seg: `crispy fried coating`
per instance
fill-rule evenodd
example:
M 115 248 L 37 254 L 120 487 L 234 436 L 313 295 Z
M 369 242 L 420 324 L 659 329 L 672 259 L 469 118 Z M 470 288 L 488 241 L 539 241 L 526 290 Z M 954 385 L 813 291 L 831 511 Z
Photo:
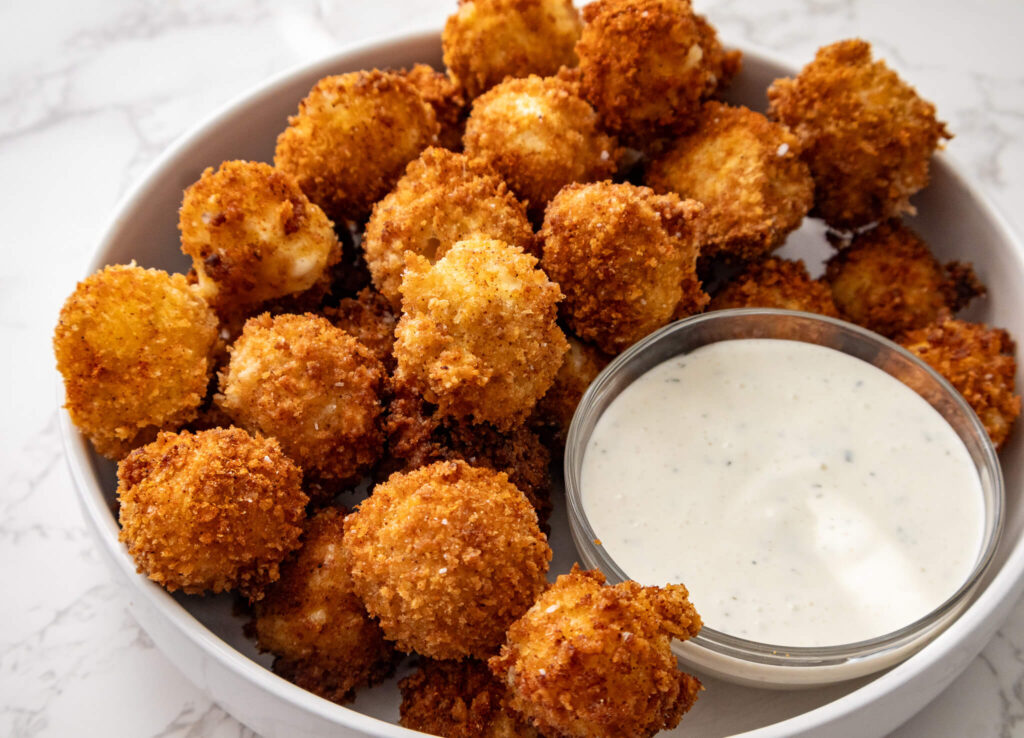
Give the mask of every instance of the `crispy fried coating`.
M 227 368 L 221 371 L 219 405 L 243 428 L 275 437 L 284 449 L 306 472 L 307 481 L 328 485 L 328 489 L 356 481 L 377 461 L 383 450 L 383 437 L 378 420 L 382 410 L 380 395 L 384 373 L 382 365 L 366 347 L 323 317 L 308 314 L 271 316 L 266 313 L 248 320 L 239 339 L 230 347 L 231 357 Z
M 540 235 L 543 242 L 542 267 L 566 294 L 562 312 L 573 332 L 613 356 L 672 319 L 681 303 L 701 306 L 707 300 L 696 277 L 696 220 L 703 206 L 691 200 L 682 201 L 675 193 L 657 195 L 647 187 L 605 183 L 566 186 L 548 206 Z
M 395 473 L 345 519 L 343 546 L 351 566 L 354 588 L 371 615 L 378 618 L 387 638 L 395 641 L 398 648 L 435 658 L 487 657 L 497 651 L 507 627 L 528 609 L 543 588 L 552 553 L 537 523 L 536 514 L 523 494 L 500 472 L 471 466 L 461 461 L 435 463 L 409 473 Z
M 824 279 L 830 285 L 835 304 L 846 319 L 891 338 L 903 332 L 935 322 L 942 313 L 958 311 L 973 297 L 985 291 L 968 264 L 953 262 L 943 266 L 934 257 L 925 242 L 912 230 L 896 220 L 891 220 L 872 229 L 858 234 L 827 263 Z
M 683 713 L 693 705 L 702 686 L 696 678 L 679 671 L 670 646 L 671 638 L 688 639 L 700 631 L 701 619 L 689 601 L 685 586 L 643 587 L 630 580 L 614 586 L 604 586 L 605 578 L 599 571 L 581 571 L 576 564 L 570 574 L 561 576 L 512 627 L 499 655 L 488 660 L 492 672 L 508 686 L 510 706 L 527 718 L 542 734 L 583 738 L 644 738 L 677 725 Z
M 471 100 L 509 77 L 525 77 L 531 74 L 543 76 L 553 75 L 563 66 L 576 66 L 575 45 L 580 35 L 581 20 L 571 0 L 460 0 L 458 11 L 449 17 L 442 34 L 443 59 L 451 75 Z
M 401 304 L 400 288 L 405 265 L 405 253 L 410 252 L 423 256 L 433 263 L 442 257 L 456 242 L 475 237 L 496 239 L 520 247 L 528 253 L 540 253 L 524 207 L 497 174 L 481 161 L 475 161 L 462 154 L 432 147 L 411 163 L 393 191 L 375 205 L 363 239 L 363 250 L 376 287 L 398 309 Z
M 504 706 L 505 689 L 482 662 L 471 659 L 460 661 L 438 661 L 423 658 L 417 671 L 398 683 L 402 696 L 400 724 L 404 727 L 444 738 L 540 738 L 540 734 L 511 710 Z
M 881 61 L 872 61 L 870 44 L 854 38 L 823 47 L 795 79 L 776 79 L 768 91 L 771 116 L 793 131 L 801 143 L 802 156 L 808 164 L 815 183 L 815 202 L 812 214 L 822 217 L 830 226 L 840 229 L 852 229 L 915 210 L 908 199 L 929 183 L 929 158 L 942 141 L 951 137 L 943 123 L 936 120 L 935 106 L 924 100 Z
M 709 310 L 763 307 L 811 312 L 838 318 L 839 314 L 828 286 L 811 278 L 802 260 L 791 260 L 779 258 L 768 258 L 748 265 L 743 271 L 724 286 L 711 301 Z
M 676 140 L 651 163 L 644 181 L 658 193 L 675 192 L 681 197 L 695 199 L 705 205 L 701 243 L 701 256 L 711 256 L 722 252 L 744 259 L 760 258 L 781 246 L 789 233 L 796 229 L 813 204 L 813 183 L 807 165 L 798 157 L 799 145 L 795 136 L 783 127 L 744 107 L 733 107 L 711 100 L 701 107 L 694 132 Z
M 538 402 L 529 423 L 556 446 L 564 448 L 570 424 L 576 409 L 584 393 L 603 368 L 609 363 L 610 359 L 595 348 L 567 334 L 569 348 L 549 390 Z
M 467 102 L 463 93 L 447 74 L 434 70 L 431 66 L 424 64 L 416 64 L 404 74 L 405 79 L 413 85 L 425 101 L 429 103 L 433 109 L 440 128 L 438 139 L 438 146 L 454 151 L 461 150 L 466 118 L 468 114 Z
M 355 338 L 372 353 L 389 373 L 394 367 L 393 345 L 395 338 L 395 329 L 398 319 L 389 301 L 373 288 L 368 287 L 360 291 L 355 298 L 346 298 L 340 301 L 337 307 L 325 309 L 324 313 L 336 326 Z
M 545 206 L 562 187 L 570 183 L 602 180 L 614 175 L 621 152 L 614 137 L 606 135 L 593 108 L 579 96 L 579 87 L 564 77 L 531 77 L 506 80 L 475 100 L 467 123 L 464 143 L 466 154 L 485 160 L 500 174 L 519 198 L 525 201 L 532 218 L 537 222 L 542 218 Z
M 356 689 L 379 681 L 390 674 L 397 659 L 394 651 L 353 591 L 350 573 L 341 549 L 345 510 L 329 506 L 321 510 L 308 521 L 297 555 L 282 564 L 280 580 L 269 587 L 263 600 L 256 604 L 254 619 L 248 629 L 256 637 L 259 648 L 275 655 L 273 671 L 301 687 L 340 704 L 351 700 Z
M 311 203 L 291 175 L 260 162 L 230 161 L 222 163 L 217 171 L 207 167 L 199 180 L 186 189 L 179 215 L 182 251 L 192 259 L 200 293 L 222 315 L 242 315 L 263 302 L 317 288 L 322 294 L 329 287 L 331 267 L 341 259 L 341 250 L 333 225 L 320 208 Z
M 585 6 L 583 12 L 586 24 L 576 48 L 582 80 L 582 94 L 598 111 L 605 126 L 633 146 L 644 146 L 655 137 L 681 134 L 693 127 L 702 102 L 724 87 L 739 70 L 740 52 L 724 53 L 714 29 L 703 17 L 695 14 L 689 0 L 598 0 Z
M 307 97 L 300 102 L 298 114 L 289 118 L 289 126 L 278 137 L 274 165 L 294 176 L 302 190 L 336 222 L 346 219 L 358 220 L 366 214 L 374 203 L 390 191 L 408 163 L 429 145 L 435 144 L 440 130 L 433 108 L 401 74 L 371 70 L 326 77 L 317 82 Z
M 1006 330 L 944 317 L 936 323 L 907 332 L 898 339 L 899 343 L 925 361 L 948 380 L 969 403 L 982 422 L 997 449 L 1002 447 L 1021 411 L 1021 398 L 1015 391 L 1015 377 L 1017 365 L 1014 342 Z
M 476 239 L 458 242 L 433 266 L 422 256 L 410 254 L 401 288 L 404 312 L 396 329 L 396 384 L 411 389 L 436 406 L 442 415 L 492 423 L 498 430 L 507 430 L 521 423 L 550 386 L 568 345 L 556 321 L 560 291 L 537 266 L 537 259 L 501 241 Z
M 118 460 L 133 448 L 154 439 L 159 430 L 175 430 L 196 417 L 212 373 L 218 333 L 216 316 L 181 276 L 133 265 L 108 266 L 79 283 L 62 307 L 53 340 L 56 361 L 65 385 L 65 406 L 74 424 L 90 439 L 99 454 Z
M 126 544 L 140 572 L 170 591 L 182 590 L 190 594 L 238 590 L 252 600 L 261 599 L 265 587 L 279 578 L 279 565 L 298 545 L 308 499 L 301 489 L 302 471 L 282 453 L 279 444 L 273 439 L 250 435 L 237 427 L 190 433 L 160 433 L 155 441 L 131 452 L 118 466 L 120 540 Z

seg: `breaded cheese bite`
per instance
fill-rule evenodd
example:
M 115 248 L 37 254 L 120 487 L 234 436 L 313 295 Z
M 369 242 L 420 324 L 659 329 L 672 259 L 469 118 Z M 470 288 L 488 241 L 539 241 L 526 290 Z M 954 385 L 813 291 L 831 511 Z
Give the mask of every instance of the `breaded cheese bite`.
M 398 309 L 401 305 L 400 287 L 405 267 L 405 253 L 420 254 L 432 263 L 441 258 L 456 242 L 472 238 L 496 239 L 519 247 L 529 253 L 540 253 L 525 208 L 496 173 L 482 162 L 444 149 L 431 147 L 409 165 L 393 191 L 375 205 L 362 241 L 365 257 L 376 288 Z
M 342 704 L 352 699 L 356 689 L 376 683 L 392 673 L 397 656 L 376 622 L 370 619 L 353 590 L 348 566 L 341 550 L 345 510 L 328 506 L 308 520 L 297 555 L 281 566 L 281 578 L 267 589 L 265 597 L 256 605 L 254 618 L 247 630 L 255 636 L 260 649 L 274 653 L 273 671 L 282 677 L 326 699 Z
M 689 601 L 685 586 L 643 587 L 631 580 L 609 587 L 599 571 L 581 571 L 577 564 L 569 575 L 562 575 L 509 630 L 500 654 L 488 660 L 492 672 L 509 688 L 509 704 L 543 734 L 579 738 L 647 738 L 662 730 L 674 728 L 694 703 L 702 687 L 697 679 L 678 670 L 676 658 L 670 647 L 672 638 L 686 640 L 700 631 L 701 618 Z
M 262 162 L 231 161 L 222 163 L 217 171 L 207 167 L 199 180 L 186 189 L 179 215 L 182 251 L 191 258 L 200 293 L 222 316 L 236 317 L 245 314 L 266 301 L 317 289 L 322 295 L 330 286 L 330 268 L 341 259 L 341 248 L 332 223 L 319 207 L 310 202 L 291 176 Z
M 405 79 L 411 83 L 421 96 L 433 109 L 440 129 L 437 142 L 438 146 L 454 151 L 461 151 L 466 118 L 468 114 L 467 102 L 464 95 L 448 74 L 434 70 L 431 66 L 418 63 L 404 73 Z
M 604 133 L 594 108 L 579 96 L 579 87 L 566 76 L 542 77 L 532 75 L 526 78 L 506 80 L 475 100 L 466 127 L 464 148 L 467 155 L 481 158 L 500 174 L 519 198 L 525 201 L 531 217 L 538 222 L 542 217 L 545 206 L 563 186 L 573 182 L 587 182 L 606 179 L 615 173 L 621 153 L 615 138 Z
M 564 448 L 572 419 L 579 402 L 589 386 L 610 361 L 608 357 L 592 346 L 581 341 L 567 334 L 569 348 L 549 390 L 538 402 L 529 423 L 547 439 L 551 440 L 556 446 Z
M 856 235 L 827 262 L 824 279 L 831 289 L 834 301 L 844 318 L 890 338 L 908 330 L 923 327 L 938 320 L 941 314 L 956 312 L 985 290 L 968 264 L 953 261 L 943 266 L 935 259 L 926 243 L 911 229 L 895 219 Z
M 898 339 L 900 344 L 926 362 L 949 381 L 969 403 L 984 425 L 996 449 L 1003 446 L 1021 410 L 1021 398 L 1015 391 L 1015 377 L 1017 366 L 1014 341 L 1005 330 L 949 318 L 944 318 L 936 323 L 906 332 Z
M 379 459 L 383 449 L 383 438 L 378 421 L 382 408 L 380 396 L 384 373 L 382 365 L 366 347 L 324 318 L 313 314 L 269 316 L 266 312 L 247 321 L 240 337 L 230 348 L 231 357 L 227 367 L 220 372 L 218 404 L 241 427 L 276 438 L 286 453 L 302 467 L 310 484 L 321 484 L 326 496 L 357 480 Z
M 714 29 L 703 17 L 695 14 L 689 0 L 598 0 L 585 6 L 583 12 L 586 23 L 576 48 L 582 80 L 582 94 L 597 110 L 604 125 L 631 145 L 642 148 L 654 138 L 681 134 L 694 127 L 701 103 L 723 88 L 739 70 L 740 52 L 723 52 Z
M 811 278 L 802 260 L 791 260 L 779 258 L 769 258 L 748 264 L 742 272 L 731 280 L 712 298 L 708 310 L 716 310 L 738 308 L 773 308 L 816 313 L 836 318 L 840 317 L 828 286 L 821 281 Z
M 159 430 L 175 430 L 196 417 L 211 378 L 218 337 L 218 318 L 181 275 L 130 265 L 107 266 L 79 283 L 63 305 L 52 340 L 58 368 L 65 383 L 65 406 L 74 424 L 88 437 L 99 454 L 117 460 L 133 448 L 154 439 Z
M 656 195 L 650 188 L 604 182 L 566 186 L 548 206 L 540 234 L 543 242 L 542 268 L 559 286 L 566 297 L 561 310 L 570 328 L 582 339 L 593 342 L 601 351 L 613 356 L 677 316 L 681 303 L 699 309 L 707 300 L 695 273 L 698 253 L 696 220 L 703 208 L 693 200 L 681 200 L 676 194 Z
M 308 499 L 301 489 L 302 472 L 282 451 L 277 441 L 234 428 L 192 432 L 160 433 L 154 442 L 135 450 L 118 464 L 119 535 L 141 572 L 170 591 L 181 590 L 189 594 L 237 590 L 252 600 L 260 600 L 265 587 L 279 578 L 281 561 L 298 546 Z
M 401 650 L 440 659 L 485 658 L 496 652 L 509 625 L 527 610 L 544 587 L 551 552 L 531 505 L 504 473 L 474 467 L 461 461 L 439 462 L 406 474 L 396 473 L 381 485 L 345 519 L 343 545 L 351 570 L 354 589 L 372 616 L 377 617 L 385 634 Z
M 571 67 L 576 65 L 575 45 L 580 35 L 581 19 L 571 0 L 460 0 L 458 11 L 449 17 L 442 33 L 443 60 L 454 80 L 463 88 L 471 100 L 509 77 L 525 77 L 531 74 L 543 76 L 553 75 L 563 66 Z
M 289 126 L 278 137 L 274 162 L 276 167 L 294 176 L 304 193 L 334 221 L 357 220 L 369 212 L 372 205 L 390 191 L 409 162 L 428 146 L 435 144 L 440 130 L 433 108 L 402 74 L 373 70 L 326 77 L 318 81 L 307 97 L 300 102 L 298 114 L 289 118 Z
M 382 295 L 371 287 L 367 287 L 358 292 L 357 297 L 342 299 L 336 307 L 325 309 L 324 314 L 336 326 L 355 338 L 372 353 L 388 373 L 394 369 L 393 345 L 395 338 L 394 333 L 398 318 L 390 302 Z
M 873 61 L 869 43 L 855 38 L 823 47 L 795 79 L 776 79 L 768 91 L 770 115 L 791 130 L 800 141 L 803 159 L 808 163 L 815 185 L 815 203 L 811 214 L 821 216 L 831 227 L 850 230 L 905 213 L 915 212 L 909 198 L 929 183 L 929 157 L 951 135 L 936 117 L 935 106 L 919 97 L 917 92 L 881 61 Z
M 551 385 L 568 345 L 556 321 L 560 291 L 537 266 L 537 259 L 501 241 L 476 239 L 458 242 L 434 265 L 422 256 L 410 254 L 401 288 L 404 312 L 396 329 L 395 355 L 397 362 L 395 384 L 409 388 L 437 407 L 440 414 L 490 424 L 503 431 L 520 424 Z
M 799 157 L 799 143 L 795 136 L 783 127 L 744 107 L 734 107 L 710 100 L 699 110 L 694 131 L 676 140 L 650 164 L 645 174 L 645 183 L 659 193 L 674 192 L 681 197 L 699 200 L 704 206 L 701 256 L 724 254 L 745 260 L 763 257 L 782 245 L 787 235 L 798 227 L 813 204 L 813 184 L 808 167 Z

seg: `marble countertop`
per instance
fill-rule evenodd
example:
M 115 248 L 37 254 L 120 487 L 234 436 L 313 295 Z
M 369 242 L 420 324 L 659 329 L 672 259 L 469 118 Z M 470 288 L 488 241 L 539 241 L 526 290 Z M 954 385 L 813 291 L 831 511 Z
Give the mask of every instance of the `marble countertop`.
M 366 38 L 441 26 L 456 0 L 311 1 L 135 2 L 128 0 L 39 1 L 0 4 L 0 26 L 9 30 L 0 49 L 0 244 L 0 329 L 7 359 L 0 362 L 0 383 L 5 387 L 0 415 L 0 569 L 3 584 L 0 617 L 0 736 L 94 735 L 182 737 L 253 735 L 181 676 L 127 614 L 125 598 L 94 549 L 75 500 L 57 432 L 57 393 L 50 339 L 60 305 L 85 271 L 97 238 L 118 198 L 172 140 L 218 107 L 272 74 Z M 730 43 L 758 45 L 801 66 L 820 45 L 857 34 L 873 42 L 878 52 L 934 102 L 956 136 L 948 152 L 972 172 L 1022 233 L 1024 224 L 1024 49 L 1018 35 L 1024 24 L 1024 3 L 1014 0 L 957 3 L 922 0 L 694 0 Z M 947 735 L 1007 736 L 1024 733 L 1024 609 L 1022 602 L 986 649 L 945 693 L 895 733 L 902 738 Z

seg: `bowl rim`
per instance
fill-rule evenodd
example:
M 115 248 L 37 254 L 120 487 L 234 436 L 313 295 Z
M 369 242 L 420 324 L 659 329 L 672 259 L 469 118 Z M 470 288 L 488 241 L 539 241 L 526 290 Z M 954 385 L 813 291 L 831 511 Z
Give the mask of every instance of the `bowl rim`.
M 328 701 L 287 682 L 236 650 L 209 630 L 164 590 L 136 572 L 134 564 L 117 539 L 118 528 L 92 467 L 87 440 L 75 429 L 64 407 L 63 383 L 54 370 L 61 438 L 77 496 L 88 522 L 120 572 L 135 584 L 135 592 L 166 619 L 178 634 L 244 680 L 330 722 L 378 736 L 400 738 L 422 734 Z M 1003 622 L 1024 590 L 1024 536 L 1020 537 L 961 617 L 923 649 L 899 665 L 849 693 L 801 714 L 738 734 L 746 738 L 804 734 L 849 721 L 860 712 L 894 694 L 897 688 L 912 683 L 923 684 L 932 669 L 972 635 L 988 632 L 982 646 Z M 182 133 L 145 170 L 123 194 L 95 242 L 85 277 L 105 265 L 104 255 L 130 211 L 153 189 L 156 178 L 194 141 L 238 109 L 275 94 L 281 88 L 319 69 L 344 65 L 349 57 L 365 53 L 375 53 L 398 44 L 437 43 L 441 32 L 434 26 L 425 24 L 398 34 L 382 34 L 343 47 L 325 56 L 302 62 L 246 88 Z M 973 205 L 1013 247 L 1009 256 L 1024 273 L 1024 242 L 1002 211 L 987 195 L 987 190 L 950 153 L 938 152 L 932 157 L 932 166 L 947 169 L 947 174 L 972 195 Z M 723 45 L 742 50 L 744 57 L 794 74 L 797 66 L 785 55 L 756 43 L 733 44 L 723 35 Z M 980 652 L 980 646 L 967 655 L 957 673 Z

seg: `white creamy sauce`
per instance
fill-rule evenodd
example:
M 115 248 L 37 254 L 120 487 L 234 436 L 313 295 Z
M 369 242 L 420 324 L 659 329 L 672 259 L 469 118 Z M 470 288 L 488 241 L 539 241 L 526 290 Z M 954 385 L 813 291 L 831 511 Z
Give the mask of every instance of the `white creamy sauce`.
M 982 486 L 966 447 L 940 415 L 912 390 L 876 367 L 832 349 L 794 341 L 745 338 L 712 344 L 653 368 L 626 388 L 601 415 L 585 452 L 582 471 L 583 505 L 597 538 L 625 573 L 644 584 L 684 583 L 708 627 L 739 637 L 785 646 L 840 645 L 883 635 L 910 624 L 947 600 L 967 578 L 981 549 L 984 517 Z

